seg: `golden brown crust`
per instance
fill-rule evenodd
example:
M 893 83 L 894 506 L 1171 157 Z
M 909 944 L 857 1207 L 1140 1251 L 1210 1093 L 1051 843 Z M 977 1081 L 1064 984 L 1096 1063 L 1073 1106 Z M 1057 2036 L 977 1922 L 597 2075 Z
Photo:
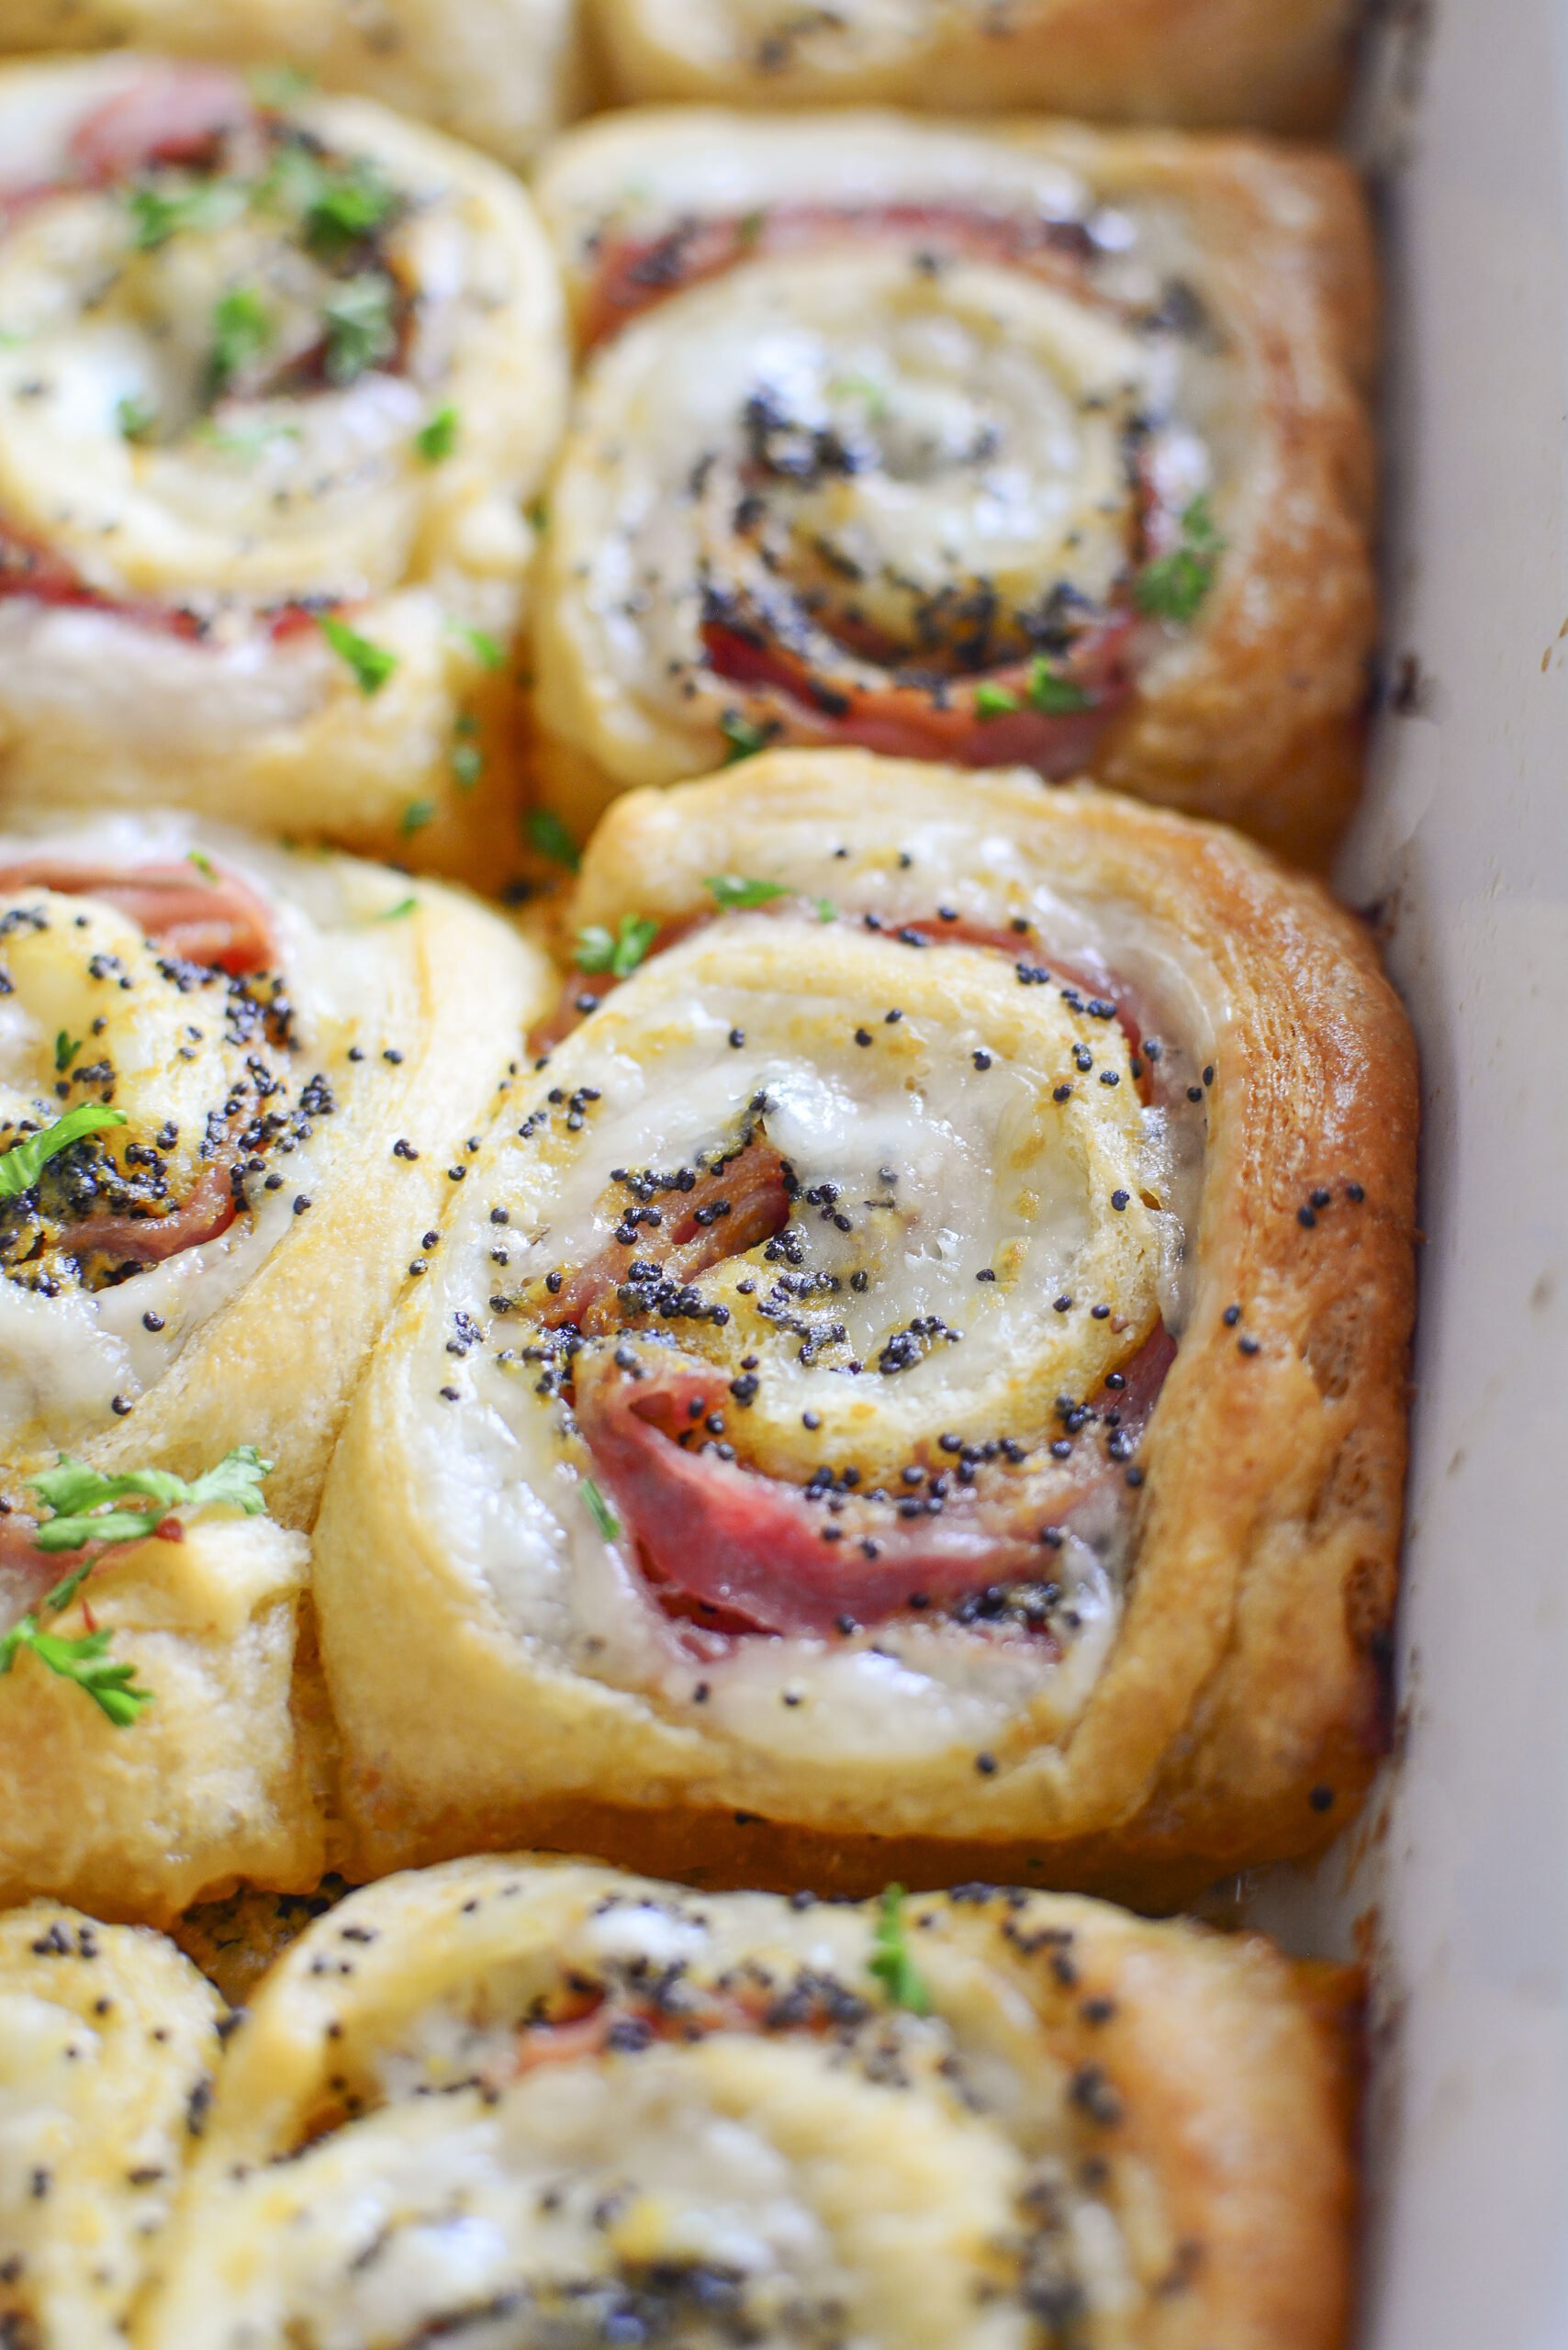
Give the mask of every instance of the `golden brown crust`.
M 1252 125 L 1297 134 L 1327 130 L 1343 99 L 1350 40 L 1347 0 L 1021 0 L 1001 13 L 947 5 L 908 12 L 906 26 L 859 33 L 855 7 L 834 9 L 833 28 L 821 29 L 801 10 L 780 5 L 771 18 L 717 0 L 597 0 L 597 29 L 616 97 L 629 103 L 693 100 L 768 107 L 874 103 L 982 113 L 1023 106 L 1092 119 L 1185 123 L 1190 128 Z M 886 27 L 886 10 L 865 13 Z
M 1361 1978 L 1353 1968 L 1295 1965 L 1258 1935 L 1227 1937 L 1185 1923 L 1154 1925 L 1080 1898 L 966 1886 L 951 1897 L 913 1897 L 902 1905 L 900 1934 L 933 2021 L 903 2015 L 873 1976 L 876 1912 L 704 1896 L 586 1863 L 481 1858 L 391 1880 L 352 1897 L 309 1927 L 256 1994 L 246 2028 L 229 2049 L 206 2143 L 136 2337 L 151 2350 L 199 2307 L 203 2281 L 222 2256 L 208 2248 L 268 2232 L 281 2272 L 291 2275 L 284 2307 L 352 2293 L 357 2236 L 337 2206 L 364 2193 L 405 2121 L 434 2160 L 442 2109 L 469 2130 L 454 2024 L 473 2018 L 477 2029 L 462 2060 L 490 2083 L 486 2104 L 503 2117 L 529 2067 L 516 2061 L 526 2020 L 554 2012 L 568 1983 L 573 2005 L 626 1998 L 633 2011 L 649 1983 L 677 1986 L 671 2013 L 756 1979 L 770 1998 L 785 1997 L 749 2025 L 730 2011 L 706 2053 L 697 2028 L 617 2043 L 564 2048 L 555 2061 L 614 2075 L 624 2110 L 639 2095 L 639 2069 L 665 2065 L 666 2096 L 690 2129 L 699 2107 L 679 2104 L 681 2081 L 790 2149 L 774 2192 L 818 2206 L 833 2225 L 840 2193 L 830 2159 L 789 2177 L 813 2132 L 832 2133 L 810 2092 L 820 2028 L 795 2034 L 787 1993 L 797 1975 L 816 1998 L 825 1990 L 840 2050 L 835 2076 L 856 2078 L 860 2032 L 881 2052 L 868 2077 L 890 2085 L 879 2115 L 861 2114 L 856 2193 L 885 2199 L 880 2225 L 895 2231 L 910 2219 L 895 2137 L 917 2130 L 936 2179 L 947 2130 L 979 2132 L 965 2167 L 996 2177 L 987 2147 L 1015 2138 L 1038 2167 L 1029 2194 L 1096 2207 L 1093 2231 L 1063 2239 L 1065 2262 L 1040 2288 L 1067 2296 L 1092 2339 L 1139 2350 L 1339 2350 L 1346 2334 L 1356 2183 L 1352 2161 Z M 636 2209 L 644 2164 L 658 2157 L 645 2136 L 587 2153 L 616 2163 L 624 2203 Z M 290 2196 L 305 2199 L 335 2255 L 289 2249 Z M 868 2318 L 889 2288 L 857 2274 L 852 2224 L 844 2238 L 854 2293 Z M 503 2124 L 494 2161 L 527 2161 L 524 2108 Z M 1081 2266 L 1072 2244 L 1115 2244 L 1109 2297 L 1093 2252 Z M 928 2077 L 963 2085 L 950 2108 L 924 2102 Z M 668 1975 L 636 1953 L 680 1949 L 679 1965 Z M 257 2202 L 251 2172 L 282 2180 L 281 2196 Z M 886 2301 L 877 2338 L 907 2338 Z M 999 2270 L 991 2294 L 1018 2292 L 1017 2276 Z M 796 2091 L 779 2098 L 784 2066 L 801 2068 Z
M 538 188 L 581 327 L 588 319 L 598 269 L 615 239 L 655 238 L 681 219 L 761 218 L 770 206 L 832 204 L 846 152 L 859 158 L 858 174 L 838 200 L 994 207 L 997 189 L 1066 167 L 1102 206 L 1125 208 L 1150 239 L 1156 264 L 1195 295 L 1218 342 L 1193 375 L 1226 544 L 1201 610 L 1139 658 L 1135 691 L 1106 724 L 1089 762 L 1098 781 L 1145 799 L 1234 823 L 1300 864 L 1327 866 L 1359 792 L 1376 599 L 1370 544 L 1375 511 L 1374 451 L 1367 401 L 1376 362 L 1376 274 L 1369 220 L 1356 175 L 1343 160 L 1244 138 L 1194 138 L 1162 130 L 1108 132 L 1010 118 L 984 128 L 880 115 L 776 117 L 758 123 L 715 109 L 650 110 L 593 123 L 556 145 Z M 582 565 L 588 537 L 620 528 L 604 444 L 639 432 L 604 378 L 591 364 L 584 404 L 562 453 L 543 556 L 536 637 L 539 789 L 580 833 L 618 789 L 673 780 L 712 764 L 721 750 L 709 705 L 622 681 Z
M 1405 1467 L 1407 1350 L 1413 1306 L 1414 1057 L 1406 1022 L 1366 932 L 1309 879 L 1287 873 L 1238 837 L 1084 788 L 1058 791 L 848 754 L 775 754 L 708 782 L 621 801 L 588 850 L 574 914 L 611 927 L 628 911 L 674 919 L 702 903 L 701 874 L 788 870 L 792 844 L 826 857 L 834 840 L 883 854 L 940 821 L 969 842 L 1004 838 L 1070 901 L 1119 908 L 1171 941 L 1215 1038 L 1207 1155 L 1190 1314 L 1145 1447 L 1126 1612 L 1082 1712 L 1057 1744 L 1002 1753 L 1003 1770 L 981 1777 L 960 1740 L 940 1782 L 871 1752 L 829 1783 L 728 1738 L 702 1710 L 612 1689 L 509 1629 L 478 1567 L 404 1468 L 428 1371 L 412 1322 L 394 1332 L 362 1390 L 336 1461 L 319 1531 L 325 1659 L 344 1739 L 346 1798 L 365 1872 L 518 1840 L 594 1848 L 714 1883 L 765 1882 L 864 1891 L 888 1879 L 937 1883 L 962 1870 L 1109 1890 L 1148 1906 L 1170 1903 L 1226 1871 L 1322 1846 L 1356 1807 L 1384 1740 L 1385 1671 Z

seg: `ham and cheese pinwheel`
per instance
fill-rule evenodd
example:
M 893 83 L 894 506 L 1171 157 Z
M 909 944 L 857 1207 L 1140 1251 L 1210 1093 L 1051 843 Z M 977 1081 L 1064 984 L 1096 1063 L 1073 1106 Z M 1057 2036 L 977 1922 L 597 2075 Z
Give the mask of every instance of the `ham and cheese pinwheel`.
M 458 893 L 342 858 L 268 850 L 239 834 L 193 833 L 185 819 L 118 816 L 62 834 L 0 839 L 0 1899 L 47 1891 L 119 1916 L 161 1918 L 241 1874 L 284 1886 L 313 1884 L 325 1863 L 319 1796 L 326 1740 L 309 1617 L 305 1539 L 349 1389 L 467 1155 L 529 1013 L 547 998 L 544 959 Z
M 524 194 L 497 165 L 357 99 L 263 106 L 227 71 L 118 56 L 6 69 L 0 88 L 0 791 L 15 801 L 166 803 L 498 878 L 509 869 L 515 645 L 533 535 L 523 511 L 557 432 L 563 370 L 556 274 Z
M 1014 2350 L 1070 2341 L 1097 2350 L 1339 2350 L 1354 2197 L 1348 2135 L 1352 1972 L 1288 1964 L 1266 1942 L 1135 1919 L 1089 1901 L 985 1889 L 859 1909 L 750 1895 L 714 1898 L 587 1865 L 477 1860 L 381 1884 L 320 1919 L 278 1964 L 227 2050 L 207 2128 L 130 2333 L 135 2350 L 271 2350 L 286 2343 L 397 2350 L 461 2339 L 499 2350 L 611 2344 L 866 2344 L 866 2350 Z
M 1329 129 L 1345 93 L 1353 11 L 1350 0 L 834 0 L 832 6 L 801 6 L 797 0 L 597 0 L 597 25 L 613 89 L 623 101 L 689 99 L 765 106 L 876 103 L 954 112 L 1033 108 L 1097 119 L 1219 127 L 1253 125 L 1300 133 Z
M 42 1903 L 0 1916 L 0 2340 L 18 2350 L 124 2350 L 128 2317 L 207 2105 L 218 2056 L 219 1999 L 174 1946 L 150 1933 L 103 1926 L 72 1910 Z
M 590 845 L 575 902 L 577 968 L 353 1404 L 318 1525 L 318 1603 L 361 1866 L 533 1840 L 742 1878 L 857 1886 L 981 1868 L 1156 1895 L 1325 1840 L 1353 1806 L 1378 1750 L 1402 1481 L 1413 1243 L 1414 1069 L 1406 1021 L 1359 926 L 1238 838 L 1109 796 L 841 754 L 768 754 L 715 780 L 620 801 Z
M 521 170 L 579 103 L 583 91 L 576 0 L 385 0 L 368 7 L 360 0 L 0 0 L 0 52 L 128 47 L 253 69 L 262 90 L 315 80 L 326 90 L 361 94 L 458 136 Z
M 570 823 L 626 786 L 668 782 L 766 744 L 844 744 L 982 767 L 1027 764 L 1049 778 L 1092 771 L 1114 788 L 1233 822 L 1308 862 L 1325 856 L 1354 800 L 1374 599 L 1369 556 L 1371 251 L 1355 179 L 1338 159 L 1160 135 L 1008 126 L 984 131 L 870 114 L 767 118 L 679 110 L 609 118 L 565 139 L 543 168 L 539 198 L 563 259 L 587 358 L 577 406 L 548 499 L 535 657 L 545 795 Z

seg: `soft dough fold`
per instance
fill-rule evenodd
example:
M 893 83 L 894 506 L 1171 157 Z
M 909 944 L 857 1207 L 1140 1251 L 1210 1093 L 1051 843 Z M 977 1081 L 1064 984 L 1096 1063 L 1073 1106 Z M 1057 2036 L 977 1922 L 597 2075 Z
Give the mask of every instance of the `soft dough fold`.
M 1342 160 L 1248 142 L 1007 122 L 983 129 L 872 113 L 752 118 L 697 108 L 610 117 L 566 138 L 538 184 L 587 353 L 574 416 L 549 494 L 535 637 L 544 793 L 568 822 L 590 819 L 615 790 L 670 781 L 761 744 L 846 745 L 982 768 L 1028 764 L 1053 779 L 1082 773 L 1146 799 L 1230 821 L 1308 865 L 1327 857 L 1356 797 L 1374 602 L 1370 551 L 1372 271 L 1364 204 Z
M 264 105 L 221 68 L 121 54 L 6 68 L 0 83 L 0 790 L 17 803 L 179 802 L 225 819 L 386 853 L 498 882 L 508 876 L 518 700 L 515 654 L 534 537 L 524 512 L 559 429 L 565 367 L 556 274 L 526 195 L 497 164 L 363 100 L 303 96 Z
M 1141 1922 L 1085 1901 L 973 1888 L 864 1910 L 748 1895 L 713 1898 L 588 1865 L 478 1860 L 382 1884 L 321 1918 L 274 1967 L 228 2052 L 207 2132 L 131 2334 L 138 2350 L 224 2350 L 290 2341 L 411 2345 L 462 2336 L 504 2350 L 577 2342 L 851 2341 L 884 2350 L 1004 2350 L 1068 2338 L 1106 2350 L 1338 2350 L 1344 2322 L 1352 2188 L 1347 2139 L 1355 1977 L 1347 1970 L 1290 1966 L 1265 1942 Z
M 596 0 L 597 20 L 613 88 L 622 101 L 701 100 L 766 107 L 872 103 L 959 112 L 1029 107 L 1099 120 L 1264 128 L 1298 133 L 1327 130 L 1345 94 L 1353 11 L 1347 0 L 835 0 L 832 8 L 803 8 L 794 0 Z
M 453 1209 L 438 1262 L 409 1296 L 361 1389 L 333 1465 L 319 1529 L 318 1589 L 353 1831 L 367 1868 L 512 1841 L 577 1842 L 716 1878 L 864 1886 L 979 1867 L 1167 1898 L 1231 1869 L 1319 1845 L 1353 1807 L 1380 1748 L 1403 1471 L 1413 1242 L 1414 1068 L 1406 1024 L 1362 932 L 1319 891 L 1231 836 L 1083 788 L 1063 792 L 850 754 L 767 754 L 717 779 L 619 802 L 590 845 L 573 906 L 578 967 Z

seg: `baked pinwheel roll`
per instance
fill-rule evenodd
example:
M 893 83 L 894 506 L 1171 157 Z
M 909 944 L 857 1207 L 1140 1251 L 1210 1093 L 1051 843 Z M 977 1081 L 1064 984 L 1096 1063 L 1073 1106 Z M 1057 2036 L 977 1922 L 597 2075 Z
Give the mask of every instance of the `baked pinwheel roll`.
M 493 163 L 358 100 L 309 98 L 265 106 L 228 71 L 118 55 L 8 68 L 0 81 L 0 791 L 15 801 L 167 804 L 497 879 L 509 868 L 517 633 L 534 535 L 523 510 L 556 438 L 564 371 L 556 273 L 524 193 Z
M 252 69 L 263 91 L 315 81 L 329 91 L 358 93 L 464 139 L 521 170 L 582 101 L 582 71 L 575 0 L 467 0 L 458 8 L 429 0 L 0 0 L 0 51 L 131 48 Z
M 1352 2188 L 1347 2144 L 1347 1970 L 1293 1968 L 1265 1942 L 1145 1922 L 1081 1900 L 986 1890 L 854 1909 L 753 1895 L 714 1899 L 591 1866 L 476 1860 L 380 1885 L 320 1919 L 278 1964 L 229 2048 L 208 2126 L 131 2337 L 140 2350 L 225 2350 L 286 2343 L 554 2344 L 559 2343 L 852 2343 L 890 2350 L 987 2350 L 1071 2341 L 1121 2350 L 1337 2350 L 1343 2338 Z
M 308 1595 L 308 1526 L 351 1382 L 439 1217 L 527 1018 L 547 996 L 548 968 L 505 926 L 452 891 L 342 858 L 287 854 L 171 817 L 101 819 L 69 833 L 0 841 L 0 1899 L 45 1890 L 118 1916 L 161 1919 L 240 1875 L 291 1887 L 313 1885 L 326 1863 L 319 1796 L 328 1742 Z
M 153 2240 L 167 2216 L 193 2133 L 201 2127 L 218 2060 L 219 2000 L 174 1946 L 151 1933 L 101 1925 L 73 1910 L 40 1903 L 0 1916 L 0 2340 L 18 2350 L 119 2350 Z
M 879 103 L 954 112 L 1035 108 L 1097 119 L 1322 132 L 1330 127 L 1345 93 L 1353 11 L 1348 0 L 835 0 L 832 7 L 802 7 L 794 0 L 597 0 L 597 26 L 613 90 L 624 101 L 689 99 L 767 106 Z
M 348 1387 L 466 1158 L 463 1139 L 481 1119 L 548 981 L 544 959 L 464 895 L 342 857 L 284 851 L 172 814 L 99 817 L 66 830 L 0 837 L 0 1460 L 27 1473 L 69 1450 L 111 1475 L 152 1465 L 194 1480 L 240 1446 L 276 1463 L 266 1488 L 270 1513 L 286 1526 L 308 1526 Z
M 1050 779 L 1086 770 L 1119 789 L 1232 821 L 1306 862 L 1324 856 L 1355 797 L 1374 595 L 1369 561 L 1371 263 L 1363 207 L 1342 162 L 1238 143 L 1014 126 L 980 131 L 870 114 L 767 119 L 679 110 L 608 119 L 566 138 L 543 168 L 539 197 L 562 256 L 588 360 L 547 508 L 535 657 L 544 794 L 578 828 L 617 789 L 673 780 L 767 744 L 845 745 L 981 767 L 1029 765 Z
M 1414 1067 L 1406 1019 L 1358 925 L 1240 840 L 1086 788 L 1070 792 L 850 754 L 770 754 L 714 780 L 618 802 L 589 846 L 574 907 L 578 968 L 353 1404 L 317 1528 L 323 1653 L 345 1751 L 345 1795 L 365 1868 L 520 1840 L 658 1858 L 670 1872 L 852 1887 L 976 1871 L 1128 1888 L 1146 1900 L 1325 1840 L 1351 1810 L 1378 1751 L 1402 1480 L 1412 1279 Z

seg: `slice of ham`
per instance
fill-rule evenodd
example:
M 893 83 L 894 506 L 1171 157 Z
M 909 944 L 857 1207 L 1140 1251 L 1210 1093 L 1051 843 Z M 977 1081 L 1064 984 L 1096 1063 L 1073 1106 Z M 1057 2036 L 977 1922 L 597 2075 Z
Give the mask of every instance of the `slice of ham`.
M 941 761 L 979 768 L 1025 764 L 1050 779 L 1063 779 L 1083 770 L 1107 719 L 1133 690 L 1125 662 L 1137 625 L 1129 614 L 1119 614 L 1086 632 L 1058 674 L 1092 697 L 1084 710 L 1052 714 L 1029 704 L 1030 663 L 1018 661 L 977 676 L 946 680 L 938 696 L 931 688 L 891 680 L 875 688 L 815 675 L 804 658 L 774 642 L 759 642 L 721 623 L 709 623 L 702 632 L 708 661 L 715 675 L 767 697 L 751 714 L 771 732 L 769 739 L 807 745 L 854 744 L 886 755 Z M 1010 695 L 1020 706 L 988 718 L 980 705 L 984 688 Z
M 178 959 L 221 968 L 235 976 L 276 968 L 279 949 L 268 905 L 239 875 L 214 863 L 209 875 L 189 862 L 153 863 L 134 867 L 73 861 L 65 856 L 42 854 L 0 865 L 0 893 L 38 886 L 61 894 L 101 898 L 140 926 L 153 946 Z
M 605 1360 L 580 1365 L 576 1414 L 598 1477 L 634 1540 L 645 1572 L 660 1593 L 745 1624 L 752 1632 L 797 1637 L 827 1637 L 846 1619 L 865 1627 L 907 1609 L 913 1596 L 947 1602 L 1010 1580 L 1037 1579 L 1050 1555 L 1039 1543 L 1042 1525 L 1060 1526 L 1105 1482 L 1123 1473 L 1121 1465 L 1084 1447 L 1078 1461 L 993 1499 L 976 1493 L 954 1494 L 940 1516 L 902 1518 L 893 1506 L 858 1503 L 835 1518 L 795 1487 L 707 1451 L 689 1451 L 676 1439 L 723 1390 L 722 1376 L 684 1363 L 651 1364 L 644 1357 L 643 1380 L 635 1382 Z M 1176 1349 L 1161 1326 L 1131 1359 L 1122 1389 L 1102 1394 L 1098 1404 L 1117 1409 L 1120 1428 L 1136 1435 L 1147 1420 Z M 1019 1505 L 1026 1500 L 1030 1521 L 1019 1523 Z
M 817 204 L 781 205 L 756 214 L 682 220 L 657 235 L 606 241 L 600 249 L 583 322 L 584 341 L 590 347 L 613 337 L 641 313 L 756 256 L 799 253 L 846 241 L 898 242 L 1020 267 L 1085 298 L 1095 298 L 1083 263 L 1089 246 L 1080 225 L 1025 217 L 984 214 L 956 205 L 906 202 L 851 207 Z
M 84 118 L 70 139 L 70 159 L 79 175 L 96 185 L 110 185 L 154 164 L 211 165 L 225 138 L 254 120 L 256 114 L 241 78 L 216 66 L 161 62 L 150 62 L 134 80 Z
M 637 1225 L 635 1239 L 624 1244 L 612 1239 L 582 1268 L 564 1281 L 558 1294 L 547 1296 L 539 1319 L 554 1329 L 570 1322 L 589 1336 L 622 1326 L 615 1293 L 632 1259 L 655 1263 L 667 1277 L 685 1283 L 729 1258 L 743 1254 L 780 1229 L 789 1219 L 790 1201 L 781 1158 L 765 1138 L 757 1135 L 722 1168 L 704 1171 L 690 1191 L 657 1194 L 663 1222 L 658 1226 Z M 608 1209 L 612 1217 L 636 1208 L 632 1195 L 616 1191 Z

